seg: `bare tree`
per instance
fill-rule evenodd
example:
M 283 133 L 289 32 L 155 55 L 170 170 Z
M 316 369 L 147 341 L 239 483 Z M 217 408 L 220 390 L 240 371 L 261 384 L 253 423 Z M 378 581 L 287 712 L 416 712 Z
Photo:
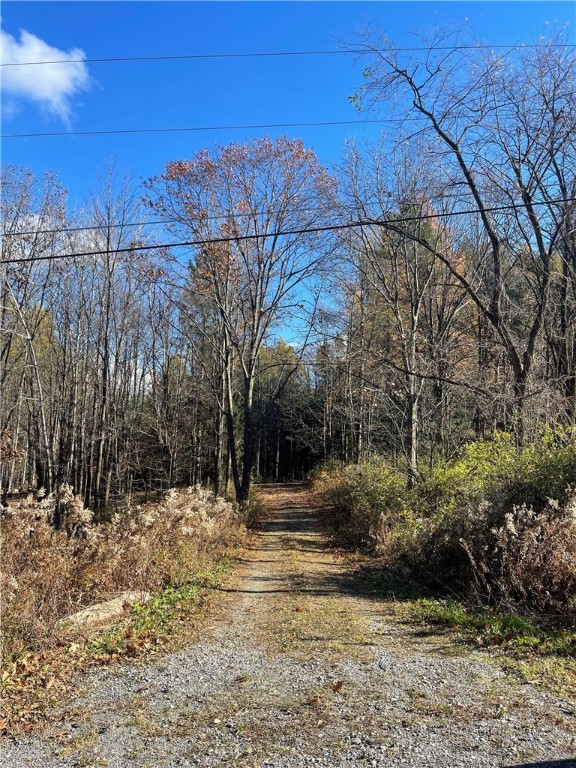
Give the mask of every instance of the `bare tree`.
M 55 457 L 50 425 L 50 394 L 46 376 L 50 361 L 49 352 L 53 327 L 53 320 L 49 298 L 49 290 L 53 273 L 52 257 L 57 254 L 62 241 L 61 231 L 65 225 L 65 194 L 54 175 L 46 175 L 41 190 L 30 171 L 9 167 L 3 172 L 1 209 L 2 227 L 2 262 L 20 260 L 14 264 L 2 264 L 0 319 L 0 385 L 2 389 L 2 408 L 0 416 L 0 435 L 13 447 L 8 472 L 3 466 L 3 487 L 13 485 L 17 455 L 25 457 L 25 466 L 32 460 L 40 484 L 51 490 L 53 485 Z M 28 481 L 25 470 L 20 478 L 24 484 Z
M 389 401 L 388 413 L 395 412 L 400 422 L 397 431 L 405 450 L 410 485 L 416 481 L 418 473 L 422 399 L 433 381 L 440 410 L 444 386 L 457 383 L 454 372 L 450 370 L 448 350 L 453 342 L 454 320 L 467 304 L 464 290 L 454 282 L 446 268 L 430 250 L 419 243 L 422 238 L 445 253 L 456 250 L 446 219 L 434 219 L 434 203 L 430 196 L 434 187 L 436 168 L 432 167 L 424 147 L 399 148 L 391 154 L 383 142 L 362 152 L 350 146 L 342 172 L 341 192 L 346 211 L 354 209 L 358 218 L 364 221 L 401 220 L 409 236 L 378 225 L 357 227 L 347 233 L 343 244 L 344 256 L 351 261 L 357 274 L 357 326 L 348 336 L 359 357 L 357 374 L 360 380 L 360 391 L 380 389 L 381 395 Z M 364 400 L 361 396 L 358 408 L 362 410 Z
M 162 178 L 151 180 L 148 185 L 150 206 L 179 222 L 173 230 L 183 237 L 208 241 L 198 248 L 191 275 L 194 287 L 211 302 L 219 318 L 220 337 L 218 346 L 225 387 L 223 410 L 225 415 L 232 472 L 237 499 L 242 503 L 247 499 L 256 453 L 258 425 L 254 408 L 254 394 L 260 351 L 275 330 L 305 336 L 307 323 L 304 310 L 306 302 L 314 304 L 311 287 L 327 254 L 320 233 L 310 231 L 324 222 L 324 207 L 333 197 L 333 182 L 312 153 L 298 140 L 265 138 L 198 153 L 192 160 L 170 162 Z M 240 377 L 241 441 L 235 416 L 236 396 L 234 377 L 235 366 Z M 277 391 L 285 384 L 284 377 L 279 376 Z M 223 242 L 209 242 L 219 238 Z
M 354 99 L 405 117 L 407 126 L 400 138 L 409 145 L 427 135 L 430 157 L 441 158 L 444 176 L 444 188 L 452 199 L 452 215 L 466 216 L 466 228 L 478 231 L 474 260 L 461 265 L 433 242 L 399 223 L 388 228 L 414 240 L 445 264 L 490 325 L 505 351 L 512 372 L 516 427 L 521 437 L 523 430 L 523 417 L 532 371 L 539 354 L 543 328 L 550 309 L 552 285 L 559 263 L 557 256 L 570 226 L 575 163 L 574 151 L 576 64 L 572 50 L 553 42 L 530 49 L 499 54 L 482 49 L 474 51 L 450 48 L 451 39 L 436 37 L 420 58 L 406 57 L 384 41 L 369 41 L 373 65 L 366 70 L 366 82 Z

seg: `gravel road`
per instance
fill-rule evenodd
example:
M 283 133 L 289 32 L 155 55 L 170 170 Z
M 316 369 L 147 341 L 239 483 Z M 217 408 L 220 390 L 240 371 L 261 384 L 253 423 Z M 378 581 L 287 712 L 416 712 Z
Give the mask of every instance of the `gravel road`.
M 441 637 L 427 635 L 399 621 L 391 610 L 356 591 L 347 567 L 327 545 L 305 489 L 295 485 L 262 489 L 271 515 L 237 569 L 194 645 L 153 662 L 128 664 L 94 672 L 81 682 L 82 690 L 43 734 L 25 735 L 5 744 L 0 759 L 1 768 L 151 768 L 237 766 L 256 768 L 334 768 L 358 766 L 416 766 L 420 768 L 491 767 L 576 768 L 576 702 L 568 702 L 506 676 L 486 655 L 458 650 Z

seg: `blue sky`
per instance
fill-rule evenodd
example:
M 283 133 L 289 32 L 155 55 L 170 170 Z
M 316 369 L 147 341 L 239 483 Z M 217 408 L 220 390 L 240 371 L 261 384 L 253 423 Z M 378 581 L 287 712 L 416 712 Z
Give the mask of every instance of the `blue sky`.
M 383 29 L 391 40 L 404 45 L 414 44 L 413 31 L 423 33 L 437 25 L 461 28 L 492 44 L 530 43 L 569 23 L 569 41 L 575 42 L 575 6 L 573 2 L 262 2 L 6 2 L 2 6 L 3 47 L 17 52 L 49 50 L 43 44 L 65 53 L 78 48 L 89 58 L 160 55 L 337 49 L 368 25 Z M 347 98 L 361 82 L 363 63 L 348 55 L 292 58 L 218 59 L 179 61 L 91 63 L 72 69 L 59 81 L 60 73 L 46 83 L 40 67 L 27 82 L 3 79 L 2 134 L 50 131 L 180 127 L 347 120 L 359 119 Z M 187 158 L 200 149 L 264 134 L 263 129 L 193 133 L 51 137 L 2 140 L 2 162 L 29 167 L 38 177 L 46 170 L 56 171 L 70 193 L 72 205 L 79 205 L 94 183 L 94 172 L 114 159 L 118 169 L 132 174 L 137 181 L 159 173 L 168 160 Z M 346 136 L 375 139 L 379 128 L 370 125 L 267 130 L 268 135 L 287 134 L 301 137 L 327 165 L 338 162 Z M 31 34 L 21 39 L 21 29 Z

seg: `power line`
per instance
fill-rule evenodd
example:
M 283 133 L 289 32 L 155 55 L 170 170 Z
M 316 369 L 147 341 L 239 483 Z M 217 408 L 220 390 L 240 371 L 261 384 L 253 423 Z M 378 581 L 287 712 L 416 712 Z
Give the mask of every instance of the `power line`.
M 13 232 L 0 232 L 0 237 L 21 237 L 33 235 L 81 232 L 130 228 L 135 227 L 152 226 L 183 223 L 180 218 L 168 218 L 142 221 L 98 224 L 90 225 L 28 230 L 20 230 Z M 232 220 L 248 218 L 255 216 L 264 216 L 269 214 L 269 210 L 246 213 L 226 213 L 204 217 L 204 221 Z M 351 204 L 342 204 L 335 208 L 315 208 L 299 209 L 299 213 L 337 213 L 341 210 L 348 210 L 353 211 L 358 210 L 358 206 Z M 462 201 L 462 194 L 455 194 L 445 193 L 439 196 L 428 198 L 426 202 L 430 203 L 448 200 Z M 201 218 L 190 215 L 190 219 Z
M 421 118 L 408 116 L 401 118 L 367 118 L 360 120 L 313 121 L 305 122 L 290 122 L 257 124 L 171 127 L 161 128 L 140 128 L 74 131 L 42 132 L 6 134 L 0 134 L 0 139 L 10 139 L 48 137 L 87 136 L 98 135 L 149 134 L 203 132 L 281 128 L 306 127 L 328 127 L 352 125 L 381 124 L 404 124 L 408 122 L 421 124 L 423 128 L 428 127 L 429 123 L 423 123 Z M 560 95 L 565 98 L 575 95 L 573 90 Z
M 32 235 L 76 232 L 113 229 L 176 223 L 182 223 L 180 219 L 173 218 L 169 219 L 164 219 L 135 222 L 124 222 L 116 224 L 105 224 L 86 226 L 67 227 L 47 229 L 10 232 L 1 232 L 0 236 L 5 237 L 11 237 Z M 215 215 L 204 217 L 204 221 L 239 219 L 251 217 L 255 215 L 260 216 L 267 215 L 269 211 L 258 211 L 260 212 L 242 213 L 231 213 Z M 300 209 L 300 212 L 311 213 L 326 213 L 335 212 L 336 209 L 322 209 L 313 208 L 309 209 Z M 340 207 L 351 210 L 356 208 L 356 206 L 349 205 Z
M 152 220 L 137 222 L 124 222 L 116 224 L 105 224 L 86 226 L 65 227 L 52 229 L 29 230 L 12 232 L 4 232 L 0 233 L 0 237 L 10 237 L 49 234 L 78 232 L 99 230 L 101 229 L 106 230 L 113 229 L 134 227 L 173 223 L 177 223 L 179 219 L 161 219 L 159 220 Z M 224 216 L 214 216 L 206 218 L 210 219 L 220 219 Z M 250 214 L 238 214 L 238 216 L 246 216 Z
M 291 51 L 251 52 L 166 55 L 86 58 L 1 63 L 0 67 L 29 66 L 78 63 L 99 63 L 132 62 L 219 59 L 232 59 L 311 56 L 326 55 L 360 55 L 374 53 L 383 53 L 391 51 L 400 52 L 437 51 L 478 50 L 488 49 L 492 50 L 499 49 L 513 50 L 541 48 L 575 48 L 576 44 L 540 43 L 532 44 L 492 45 L 484 44 L 472 45 L 403 47 L 317 50 Z
M 43 256 L 4 260 L 0 262 L 4 264 L 25 263 L 39 261 L 44 261 L 91 256 L 106 255 L 112 251 L 117 254 L 122 253 L 133 253 L 137 251 L 162 250 L 178 247 L 190 247 L 233 242 L 242 242 L 255 239 L 265 239 L 293 235 L 310 234 L 349 229 L 365 226 L 382 226 L 415 222 L 426 220 L 478 213 L 488 213 L 525 208 L 527 204 L 523 203 L 471 209 L 466 210 L 387 219 L 365 219 L 338 225 L 328 225 L 317 227 L 275 231 L 266 233 L 201 239 L 162 244 L 135 246 L 114 249 Z M 544 201 L 533 201 L 531 205 L 546 205 L 572 202 L 576 202 L 575 198 L 562 198 Z
M 375 119 L 307 122 L 294 122 L 267 124 L 258 124 L 215 126 L 187 127 L 152 128 L 119 129 L 76 131 L 44 132 L 10 134 L 1 134 L 0 139 L 70 136 L 102 135 L 123 134 L 139 134 L 212 131 L 237 130 L 301 127 L 319 127 L 368 124 L 403 123 L 407 121 L 416 121 L 416 118 L 390 118 L 386 119 Z

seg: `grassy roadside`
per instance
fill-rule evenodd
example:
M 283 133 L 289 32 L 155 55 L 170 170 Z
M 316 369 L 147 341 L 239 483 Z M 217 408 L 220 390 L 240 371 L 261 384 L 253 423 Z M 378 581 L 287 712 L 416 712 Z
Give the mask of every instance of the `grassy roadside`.
M 147 603 L 134 605 L 124 617 L 113 625 L 83 633 L 74 632 L 55 647 L 36 653 L 29 652 L 10 662 L 2 671 L 0 683 L 2 710 L 0 717 L 0 734 L 13 735 L 27 731 L 47 720 L 58 704 L 77 690 L 77 676 L 95 665 L 105 668 L 129 659 L 148 659 L 160 653 L 176 649 L 194 636 L 207 612 L 218 598 L 218 588 L 230 573 L 240 549 L 238 545 L 206 558 L 186 581 L 178 587 L 170 586 L 155 593 Z
M 378 566 L 377 558 L 356 554 L 347 554 L 350 565 L 356 570 L 360 590 L 368 597 L 386 605 L 397 619 L 411 627 L 426 630 L 464 648 L 474 648 L 487 654 L 507 672 L 517 677 L 520 681 L 537 685 L 568 699 L 576 698 L 576 627 L 556 627 L 519 614 L 499 612 L 491 608 L 471 606 L 460 600 L 435 596 L 419 585 L 393 575 Z
M 523 682 L 534 684 L 549 689 L 566 698 L 576 698 L 576 628 L 556 628 L 539 625 L 529 618 L 514 614 L 504 614 L 487 608 L 475 609 L 455 600 L 427 599 L 415 601 L 411 607 L 415 619 L 450 636 L 458 643 L 489 651 L 506 671 L 515 675 Z

